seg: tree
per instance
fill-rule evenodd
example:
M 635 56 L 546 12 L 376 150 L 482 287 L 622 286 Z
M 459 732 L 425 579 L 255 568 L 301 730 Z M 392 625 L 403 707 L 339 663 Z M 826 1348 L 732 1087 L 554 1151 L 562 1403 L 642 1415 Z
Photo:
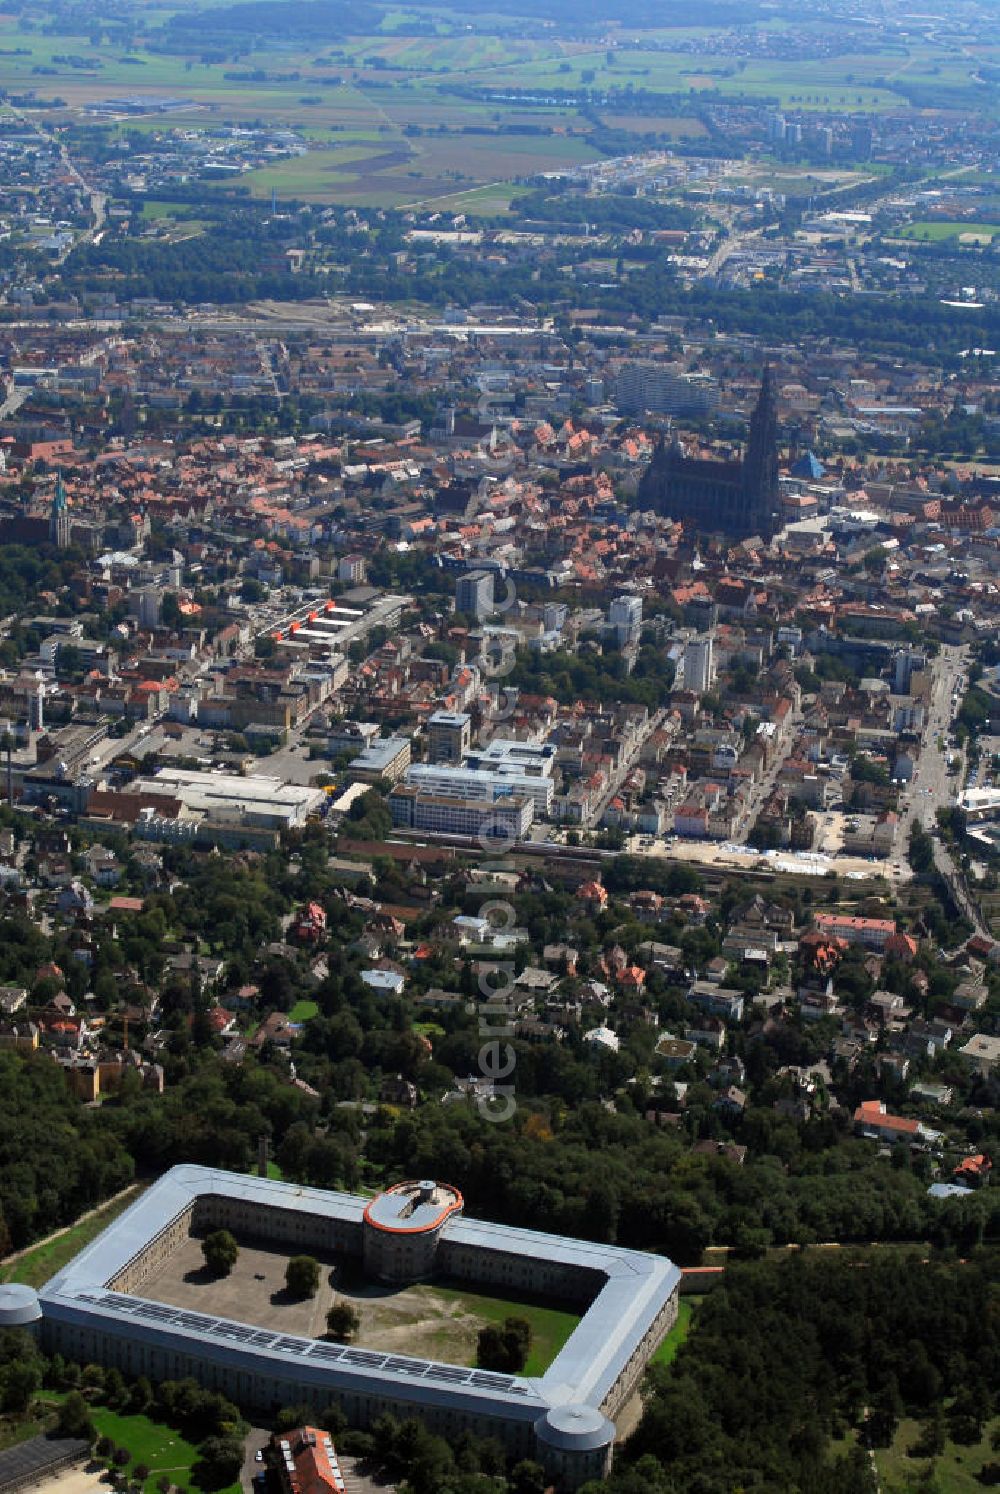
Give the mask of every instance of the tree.
M 199 1457 L 192 1471 L 196 1481 L 204 1491 L 220 1489 L 233 1482 L 238 1478 L 243 1459 L 243 1445 L 241 1439 L 234 1437 L 209 1437 L 199 1446 Z
M 220 1277 L 229 1275 L 236 1263 L 239 1252 L 237 1241 L 229 1230 L 220 1229 L 207 1236 L 202 1243 L 202 1251 L 206 1266 L 214 1275 Z
M 117 1407 L 124 1402 L 127 1392 L 124 1377 L 117 1368 L 111 1367 L 106 1371 L 105 1379 L 104 1394 L 106 1402 L 111 1406 Z
M 90 1442 L 94 1438 L 95 1430 L 87 1402 L 79 1391 L 71 1391 L 59 1407 L 57 1426 L 58 1435 L 65 1438 L 84 1439 Z
M 525 1459 L 516 1464 L 512 1470 L 510 1478 L 510 1486 L 515 1494 L 544 1494 L 549 1482 L 541 1465 L 534 1461 Z
M 320 1280 L 320 1267 L 314 1257 L 301 1255 L 290 1259 L 286 1268 L 285 1280 L 287 1289 L 294 1297 L 303 1298 L 315 1296 L 319 1288 Z
M 531 1325 L 527 1320 L 513 1316 L 507 1318 L 499 1325 L 490 1325 L 479 1331 L 477 1343 L 477 1364 L 480 1368 L 508 1373 L 518 1372 L 524 1368 L 531 1345 Z
M 328 1331 L 338 1342 L 350 1342 L 356 1335 L 360 1326 L 360 1315 L 357 1309 L 348 1302 L 341 1301 L 335 1303 L 328 1312 L 326 1322 Z

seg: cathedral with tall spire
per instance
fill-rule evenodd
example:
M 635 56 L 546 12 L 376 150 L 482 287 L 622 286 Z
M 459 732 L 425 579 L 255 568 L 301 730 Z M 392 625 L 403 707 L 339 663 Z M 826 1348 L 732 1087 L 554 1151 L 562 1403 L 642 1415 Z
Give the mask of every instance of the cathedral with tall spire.
M 68 499 L 61 473 L 58 472 L 49 517 L 49 540 L 60 549 L 67 549 L 71 542 L 71 518 Z
M 769 366 L 765 365 L 758 397 L 751 419 L 744 458 L 734 461 L 690 459 L 678 440 L 659 442 L 638 487 L 637 506 L 683 522 L 702 532 L 721 532 L 737 539 L 757 535 L 769 540 L 778 526 L 778 433 L 775 389 Z

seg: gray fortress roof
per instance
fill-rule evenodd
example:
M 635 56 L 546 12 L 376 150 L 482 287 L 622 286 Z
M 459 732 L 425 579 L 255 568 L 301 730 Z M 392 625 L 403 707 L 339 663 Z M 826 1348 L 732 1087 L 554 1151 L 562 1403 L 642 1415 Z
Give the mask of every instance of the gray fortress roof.
M 114 1335 L 170 1348 L 251 1373 L 265 1374 L 329 1393 L 381 1394 L 415 1403 L 451 1406 L 468 1413 L 535 1422 L 553 1409 L 585 1406 L 597 1410 L 681 1280 L 679 1268 L 661 1256 L 453 1216 L 444 1226 L 443 1235 L 456 1244 L 554 1262 L 599 1274 L 605 1280 L 589 1309 L 545 1374 L 535 1378 L 500 1374 L 286 1334 L 109 1290 L 105 1285 L 200 1196 L 221 1196 L 267 1208 L 296 1211 L 361 1226 L 368 1199 L 190 1165 L 180 1165 L 166 1173 L 39 1291 L 43 1318 L 67 1324 L 93 1324 Z

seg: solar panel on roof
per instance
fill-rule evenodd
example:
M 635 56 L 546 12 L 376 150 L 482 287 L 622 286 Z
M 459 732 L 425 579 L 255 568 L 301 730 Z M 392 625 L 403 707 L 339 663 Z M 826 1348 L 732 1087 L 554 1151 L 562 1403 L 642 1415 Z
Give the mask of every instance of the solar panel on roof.
M 465 1383 L 469 1377 L 469 1371 L 458 1367 L 430 1364 L 425 1371 L 425 1378 L 437 1379 L 453 1383 Z
M 344 1351 L 344 1360 L 349 1363 L 369 1367 L 380 1367 L 383 1363 L 386 1355 L 364 1350 L 353 1349 Z
M 179 1312 L 176 1317 L 176 1322 L 183 1327 L 201 1331 L 210 1331 L 217 1322 L 215 1318 L 188 1312 Z
M 309 1349 L 310 1345 L 308 1341 L 282 1337 L 272 1346 L 277 1350 L 299 1354 L 303 1354 Z
M 421 1375 L 426 1371 L 427 1361 L 422 1361 L 392 1357 L 387 1359 L 383 1367 L 385 1370 L 404 1374 Z
M 253 1329 L 246 1326 L 226 1321 L 217 1323 L 214 1332 L 216 1336 L 245 1342 L 249 1342 L 253 1337 Z

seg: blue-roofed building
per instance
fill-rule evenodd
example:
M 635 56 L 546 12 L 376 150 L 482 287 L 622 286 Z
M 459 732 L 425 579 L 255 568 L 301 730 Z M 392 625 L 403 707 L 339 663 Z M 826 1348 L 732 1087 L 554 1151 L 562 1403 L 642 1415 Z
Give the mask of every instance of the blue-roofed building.
M 569 1488 L 607 1472 L 616 1434 L 614 1422 L 634 1393 L 650 1358 L 676 1319 L 681 1270 L 661 1256 L 466 1218 L 458 1191 L 434 1180 L 399 1184 L 374 1200 L 185 1164 L 171 1169 L 40 1290 L 38 1331 L 47 1350 L 156 1380 L 193 1376 L 246 1409 L 272 1412 L 282 1405 L 340 1406 L 353 1426 L 369 1426 L 380 1414 L 421 1415 L 434 1432 L 451 1437 L 463 1430 L 500 1439 L 514 1457 L 537 1457 L 553 1477 Z M 242 1240 L 270 1240 L 294 1253 L 309 1250 L 351 1258 L 368 1273 L 397 1283 L 439 1275 L 514 1297 L 519 1293 L 575 1304 L 583 1317 L 544 1375 L 503 1374 L 294 1335 L 156 1301 L 155 1274 L 187 1237 L 225 1227 Z
M 811 481 L 817 481 L 823 477 L 826 469 L 811 450 L 806 450 L 792 465 L 789 470 L 792 477 Z

